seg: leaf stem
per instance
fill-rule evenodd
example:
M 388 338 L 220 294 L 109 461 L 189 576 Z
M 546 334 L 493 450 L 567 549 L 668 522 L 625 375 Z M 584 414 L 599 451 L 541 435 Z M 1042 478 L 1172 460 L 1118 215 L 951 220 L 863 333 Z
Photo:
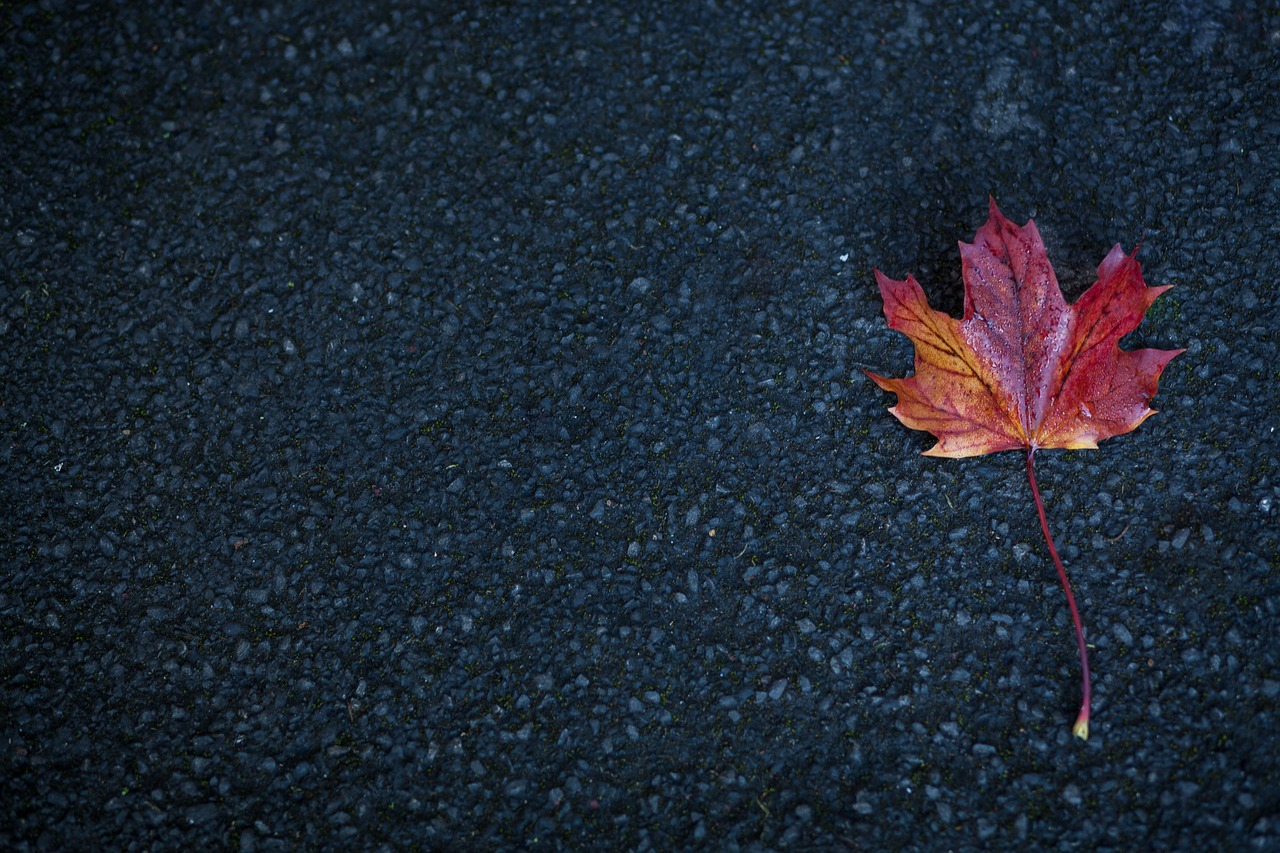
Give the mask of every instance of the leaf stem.
M 1081 620 L 1074 596 L 1064 568 L 1057 551 L 1049 529 L 1045 512 L 1035 477 L 1033 459 L 1035 448 L 1031 447 L 1027 450 L 1026 467 L 1030 486 L 1047 546 L 1056 568 L 1072 615 L 1078 645 L 1082 671 L 1082 702 L 1080 711 L 1073 728 L 1073 733 L 1084 740 L 1088 739 L 1091 702 L 1090 674 L 1087 649 Z

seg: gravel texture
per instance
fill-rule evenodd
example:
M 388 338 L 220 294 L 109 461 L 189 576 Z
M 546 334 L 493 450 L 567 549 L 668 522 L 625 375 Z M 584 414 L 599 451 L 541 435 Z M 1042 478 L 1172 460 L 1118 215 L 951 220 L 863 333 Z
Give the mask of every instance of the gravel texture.
M 1280 848 L 1280 505 L 1277 287 L 1280 254 L 1280 12 L 1265 2 L 926 3 L 542 3 L 70 4 L 0 4 L 0 746 L 0 846 L 6 849 L 1265 850 Z M 1017 223 L 1035 216 L 1069 299 L 1081 292 L 1110 246 L 1139 242 L 1148 283 L 1173 285 L 1126 344 L 1188 349 L 1166 371 L 1151 421 L 1093 452 L 1041 453 L 1037 472 L 1094 648 L 1095 732 L 1087 744 L 1070 737 L 1080 686 L 1068 612 L 1043 545 L 1018 454 L 959 461 L 920 457 L 933 440 L 902 428 L 860 368 L 898 376 L 910 370 L 909 342 L 885 329 L 871 269 L 917 276 L 940 308 L 961 307 L 957 246 L 984 221 L 989 193 Z

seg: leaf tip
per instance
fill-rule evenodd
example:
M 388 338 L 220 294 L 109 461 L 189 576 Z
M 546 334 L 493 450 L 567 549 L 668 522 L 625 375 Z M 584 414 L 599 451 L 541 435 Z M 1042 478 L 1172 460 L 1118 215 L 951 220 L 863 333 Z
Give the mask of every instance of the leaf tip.
M 1087 711 L 1082 711 L 1075 723 L 1073 727 L 1073 734 L 1080 739 L 1087 741 L 1089 736 L 1089 717 Z
M 893 390 L 890 380 L 877 374 L 870 370 L 863 368 L 862 372 L 883 390 L 892 392 Z

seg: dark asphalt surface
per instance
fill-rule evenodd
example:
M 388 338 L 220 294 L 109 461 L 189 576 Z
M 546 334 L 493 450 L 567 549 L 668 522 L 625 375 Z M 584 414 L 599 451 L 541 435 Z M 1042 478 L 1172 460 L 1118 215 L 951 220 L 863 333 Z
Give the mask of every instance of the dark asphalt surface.
M 0 3 L 0 847 L 7 849 L 1280 850 L 1280 508 L 1277 283 L 1280 270 L 1280 12 L 1258 2 L 933 4 L 650 3 L 72 4 Z M 897 377 L 910 370 L 909 342 L 885 329 L 871 268 L 919 277 L 936 308 L 960 309 L 959 241 L 984 222 L 989 193 L 1018 224 L 1035 217 L 1068 298 L 1080 294 L 1111 245 L 1138 243 L 1148 284 L 1173 284 L 1125 345 L 1187 349 L 1164 373 L 1153 419 L 1096 451 L 1039 453 L 1037 474 L 1093 647 L 1095 706 L 1091 740 L 1070 737 L 1080 687 L 1069 616 L 1041 537 L 1018 453 L 955 461 L 920 457 L 933 439 L 902 428 L 862 368 Z

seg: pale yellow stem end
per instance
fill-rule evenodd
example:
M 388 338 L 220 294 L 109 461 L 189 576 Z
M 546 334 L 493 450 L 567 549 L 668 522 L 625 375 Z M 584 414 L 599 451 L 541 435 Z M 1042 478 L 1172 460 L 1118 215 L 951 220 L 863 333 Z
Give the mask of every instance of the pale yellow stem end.
M 1085 714 L 1081 714 L 1075 723 L 1073 729 L 1073 734 L 1083 740 L 1087 740 L 1089 736 L 1089 717 Z

